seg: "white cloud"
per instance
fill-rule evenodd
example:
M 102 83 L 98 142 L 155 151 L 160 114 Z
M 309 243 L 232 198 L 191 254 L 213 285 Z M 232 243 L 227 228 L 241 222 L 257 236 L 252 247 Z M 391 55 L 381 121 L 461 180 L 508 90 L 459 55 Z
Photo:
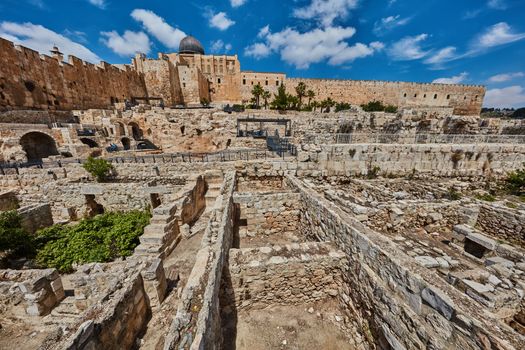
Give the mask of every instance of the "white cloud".
M 391 45 L 391 47 L 387 50 L 392 59 L 401 61 L 408 60 L 413 60 L 420 59 L 426 56 L 430 52 L 424 50 L 421 46 L 422 42 L 428 38 L 428 34 L 422 34 L 415 36 L 407 36 Z
M 463 72 L 456 76 L 454 76 L 446 78 L 439 78 L 434 80 L 433 83 L 448 84 L 459 84 L 463 82 L 468 78 L 468 74 L 467 72 Z
M 29 3 L 37 7 L 42 9 L 45 8 L 45 5 L 43 0 L 29 0 Z
M 259 34 L 259 38 L 263 39 L 263 42 L 256 43 L 250 46 L 245 49 L 245 55 L 258 59 L 266 57 L 273 53 L 279 53 L 282 60 L 295 66 L 300 69 L 307 69 L 311 64 L 326 61 L 332 65 L 337 65 L 353 61 L 355 59 L 368 56 L 382 49 L 384 45 L 378 42 L 374 42 L 369 45 L 360 43 L 350 46 L 344 40 L 351 38 L 356 32 L 354 28 L 350 27 L 331 27 L 314 29 L 308 32 L 301 33 L 294 29 L 288 28 L 276 33 L 271 33 L 268 27 L 264 27 Z
M 471 45 L 473 51 L 478 51 L 502 45 L 510 43 L 521 40 L 525 38 L 525 33 L 514 33 L 512 29 L 508 24 L 504 22 L 500 22 L 486 29 L 482 34 L 478 35 Z
M 360 0 L 312 0 L 308 6 L 301 8 L 295 9 L 293 13 L 295 17 L 302 19 L 314 19 L 326 27 L 332 26 L 333 22 L 337 19 L 342 19 L 346 18 L 351 10 L 357 8 Z
M 105 9 L 107 4 L 105 0 L 88 0 L 91 4 L 102 9 Z
M 115 30 L 110 32 L 101 32 L 101 34 L 104 38 L 102 40 L 106 46 L 113 50 L 116 54 L 123 56 L 130 56 L 136 53 L 149 53 L 151 44 L 147 35 L 143 32 L 125 31 L 123 35 L 119 35 Z
M 224 12 L 220 12 L 216 14 L 212 13 L 209 20 L 209 25 L 214 28 L 216 28 L 222 31 L 226 30 L 230 27 L 235 24 L 235 22 L 228 18 L 226 13 Z
M 173 27 L 166 23 L 164 19 L 153 12 L 149 10 L 139 9 L 135 9 L 131 14 L 132 18 L 141 23 L 145 30 L 167 47 L 173 49 L 178 49 L 180 41 L 187 35 L 182 30 Z
M 451 46 L 450 46 L 439 50 L 437 53 L 428 56 L 428 57 L 424 62 L 424 63 L 434 65 L 439 65 L 442 63 L 450 61 L 454 59 L 458 56 L 456 52 L 458 48 Z
M 383 18 L 379 21 L 375 22 L 373 30 L 375 34 L 379 36 L 384 34 L 389 31 L 393 30 L 394 28 L 402 26 L 407 24 L 412 18 L 401 18 L 399 14 L 395 16 L 390 16 Z
M 248 1 L 246 0 L 230 0 L 230 3 L 232 7 L 239 7 L 243 5 Z
M 354 61 L 355 59 L 362 58 L 372 55 L 377 51 L 384 49 L 384 44 L 379 42 L 372 42 L 368 46 L 364 44 L 360 43 L 348 47 L 332 56 L 329 61 L 329 64 L 334 65 L 338 65 Z
M 503 10 L 507 8 L 507 4 L 506 3 L 504 0 L 490 0 L 487 2 L 487 6 L 492 9 Z
M 525 77 L 525 73 L 521 72 L 516 72 L 514 73 L 507 73 L 495 75 L 489 78 L 489 81 L 493 83 L 497 83 L 506 82 L 514 79 L 517 78 Z
M 226 53 L 232 50 L 232 45 L 228 43 L 225 44 L 221 39 L 214 41 L 211 44 L 211 52 L 216 53 Z
M 52 31 L 40 25 L 36 25 L 31 23 L 17 23 L 4 21 L 0 23 L 0 36 L 21 45 L 32 49 L 44 54 L 49 54 L 49 50 L 55 45 L 66 55 L 72 55 L 89 62 L 93 63 L 97 63 L 102 60 L 93 52 L 81 44 L 77 43 L 62 35 Z
M 484 102 L 484 106 L 498 108 L 513 107 L 517 108 L 525 106 L 525 89 L 520 86 L 516 85 L 498 89 L 492 89 L 488 90 L 485 96 Z
M 271 48 L 270 47 L 263 43 L 256 43 L 254 44 L 249 46 L 245 48 L 244 53 L 246 56 L 251 57 L 258 59 L 264 58 L 269 56 L 272 52 Z

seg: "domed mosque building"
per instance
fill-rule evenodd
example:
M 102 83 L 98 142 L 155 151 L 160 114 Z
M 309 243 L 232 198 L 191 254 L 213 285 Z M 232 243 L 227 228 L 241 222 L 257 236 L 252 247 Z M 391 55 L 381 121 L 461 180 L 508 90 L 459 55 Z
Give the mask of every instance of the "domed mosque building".
M 236 104 L 246 102 L 250 99 L 253 86 L 259 84 L 271 92 L 276 94 L 278 86 L 284 83 L 285 75 L 280 73 L 271 73 L 241 72 L 241 66 L 237 55 L 207 55 L 203 46 L 199 40 L 192 36 L 186 36 L 180 41 L 178 53 L 160 53 L 158 59 L 148 59 L 144 54 L 137 54 L 133 61 L 134 68 L 144 74 L 146 86 L 151 97 L 158 97 L 162 98 L 166 106 L 200 106 L 205 103 L 222 104 Z

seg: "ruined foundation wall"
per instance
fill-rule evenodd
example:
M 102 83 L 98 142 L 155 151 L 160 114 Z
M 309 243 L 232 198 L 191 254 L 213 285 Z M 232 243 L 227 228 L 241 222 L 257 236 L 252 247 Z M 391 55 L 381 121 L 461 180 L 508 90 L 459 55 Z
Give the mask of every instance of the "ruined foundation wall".
M 51 206 L 47 204 L 36 204 L 23 207 L 17 210 L 22 220 L 21 225 L 26 231 L 30 233 L 34 233 L 38 230 L 43 228 L 48 227 L 53 225 L 53 219 L 52 215 Z
M 284 246 L 263 247 L 259 248 L 234 249 L 230 250 L 229 267 L 231 286 L 224 286 L 223 293 L 232 295 L 230 300 L 235 302 L 236 308 L 255 307 L 264 307 L 277 304 L 286 305 L 294 305 L 314 302 L 337 296 L 343 284 L 342 275 L 347 269 L 345 254 L 332 247 L 329 243 L 303 243 Z
M 395 244 L 383 236 L 369 229 L 293 177 L 288 177 L 290 186 L 296 188 L 301 194 L 302 202 L 304 206 L 301 217 L 302 230 L 308 237 L 324 241 L 330 241 L 346 253 L 350 268 L 346 277 L 348 282 L 343 289 L 341 301 L 349 311 L 349 317 L 360 323 L 361 330 L 369 340 L 382 348 L 406 349 L 425 348 L 445 349 L 451 344 L 460 349 L 480 349 L 489 347 L 507 349 L 518 349 L 524 339 L 498 321 L 495 317 L 480 309 L 478 305 L 467 297 L 462 295 L 446 282 L 436 277 L 435 273 L 422 268 L 396 248 Z
M 483 232 L 494 238 L 525 248 L 525 215 L 516 210 L 494 205 L 486 205 L 484 204 L 480 206 L 479 214 L 477 218 L 476 227 L 480 228 Z
M 143 77 L 129 67 L 123 70 L 103 62 L 97 65 L 85 62 L 71 55 L 66 63 L 24 47 L 16 46 L 10 41 L 0 38 L 0 102 L 0 109 L 21 109 L 64 110 L 98 108 L 107 108 L 117 100 L 121 102 L 134 96 L 147 96 Z
M 488 173 L 503 175 L 512 170 L 521 169 L 525 160 L 525 146 L 518 144 L 460 144 L 456 145 L 440 144 L 409 144 L 405 145 L 391 144 L 353 144 L 351 145 L 323 145 L 319 146 L 303 145 L 298 157 L 297 175 L 308 173 L 328 176 L 349 175 L 367 175 L 373 168 L 378 167 L 379 174 L 388 175 L 408 175 L 414 171 L 418 173 L 430 173 L 441 176 L 462 175 L 476 175 L 480 176 Z
M 454 114 L 463 115 L 479 115 L 482 106 L 486 88 L 482 86 L 459 85 L 453 84 L 436 84 L 400 82 L 341 80 L 286 78 L 285 85 L 288 93 L 296 95 L 295 88 L 300 82 L 304 82 L 308 89 L 312 89 L 316 95 L 315 100 L 320 101 L 329 98 L 337 102 L 344 102 L 356 105 L 362 105 L 374 100 L 400 107 L 454 107 Z
M 299 220 L 299 195 L 294 193 L 284 193 L 266 194 L 262 193 L 256 196 L 249 194 L 244 195 L 238 194 L 234 194 L 234 202 L 239 205 L 240 214 L 238 219 L 245 220 L 246 225 L 239 227 L 239 234 L 242 236 L 248 235 L 249 236 L 295 233 L 297 229 L 297 224 Z
M 86 311 L 84 315 L 95 314 L 96 318 L 86 320 L 74 334 L 54 348 L 55 349 L 79 350 L 86 349 L 106 349 L 110 350 L 131 349 L 135 347 L 137 336 L 144 330 L 150 315 L 150 308 L 141 275 L 137 272 L 131 276 L 125 286 L 114 295 L 109 298 L 107 303 L 100 305 L 95 305 Z

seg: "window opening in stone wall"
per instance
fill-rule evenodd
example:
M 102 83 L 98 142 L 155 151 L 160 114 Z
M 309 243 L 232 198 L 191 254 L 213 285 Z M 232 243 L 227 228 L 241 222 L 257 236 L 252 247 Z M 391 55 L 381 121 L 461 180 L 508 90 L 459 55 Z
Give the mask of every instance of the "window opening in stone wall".
M 217 81 L 218 81 L 218 84 L 221 84 L 221 79 L 219 77 Z
M 31 81 L 25 81 L 24 84 L 26 88 L 29 92 L 33 92 L 35 88 L 35 84 Z
M 407 96 L 407 94 L 405 92 L 404 95 L 405 99 Z
M 427 96 L 425 93 L 423 97 L 426 98 Z
M 246 85 L 246 79 L 243 79 L 243 85 Z
M 448 96 L 445 98 L 450 99 L 450 95 L 446 95 Z
M 436 93 L 434 96 L 434 99 L 437 99 L 438 95 Z
M 265 84 L 267 87 L 269 83 L 268 80 L 266 80 Z
M 276 81 L 276 86 L 279 86 L 279 81 Z

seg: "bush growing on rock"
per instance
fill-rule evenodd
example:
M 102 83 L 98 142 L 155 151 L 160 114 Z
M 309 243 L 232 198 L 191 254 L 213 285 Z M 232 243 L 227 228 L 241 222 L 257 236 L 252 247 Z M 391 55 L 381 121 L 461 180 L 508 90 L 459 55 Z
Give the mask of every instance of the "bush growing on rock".
M 33 242 L 30 234 L 21 227 L 22 219 L 18 213 L 14 210 L 0 213 L 0 251 L 6 252 L 12 256 L 23 256 L 34 252 Z
M 94 177 L 96 178 L 97 182 L 101 182 L 107 179 L 113 168 L 113 166 L 107 160 L 99 158 L 88 157 L 87 161 L 83 164 L 83 168 L 87 171 Z
M 506 182 L 508 188 L 511 193 L 518 196 L 525 196 L 525 165 L 524 163 L 524 168 L 513 172 L 509 173 L 507 177 Z
M 124 257 L 132 255 L 134 249 L 139 243 L 139 238 L 143 233 L 145 227 L 149 222 L 150 216 L 148 212 L 142 211 L 132 211 L 127 213 L 119 213 L 113 212 L 86 219 L 75 225 L 55 225 L 37 232 L 35 241 L 38 251 L 36 258 L 37 263 L 44 267 L 55 268 L 62 272 L 71 272 L 74 264 L 80 264 L 94 262 L 108 262 L 120 257 Z

